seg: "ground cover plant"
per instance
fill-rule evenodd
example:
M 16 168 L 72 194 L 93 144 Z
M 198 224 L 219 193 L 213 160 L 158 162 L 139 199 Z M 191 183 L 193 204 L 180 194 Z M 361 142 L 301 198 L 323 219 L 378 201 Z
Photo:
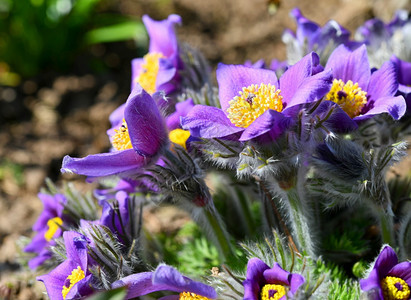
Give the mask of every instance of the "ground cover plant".
M 212 68 L 199 51 L 179 41 L 174 28 L 184 22 L 179 15 L 170 15 L 166 20 L 156 20 L 144 15 L 143 21 L 149 36 L 149 53 L 132 61 L 130 96 L 110 116 L 111 127 L 107 134 L 112 146 L 110 151 L 81 157 L 64 156 L 60 172 L 86 175 L 86 181 L 100 183 L 91 195 L 84 195 L 70 185 L 57 186 L 50 181 L 38 197 L 45 207 L 33 228 L 37 235 L 23 247 L 26 253 L 32 253 L 27 266 L 44 272 L 36 279 L 43 282 L 51 299 L 132 299 L 140 297 L 168 299 L 360 299 L 410 299 L 411 271 L 411 215 L 409 207 L 409 179 L 398 177 L 387 179 L 387 169 L 405 157 L 410 124 L 409 103 L 410 34 L 407 30 L 411 23 L 407 12 L 399 11 L 388 24 L 373 18 L 358 29 L 354 40 L 349 32 L 334 21 L 321 26 L 307 19 L 298 8 L 290 11 L 297 24 L 297 31 L 284 31 L 283 40 L 287 47 L 287 62 L 217 64 L 214 84 Z M 153 205 L 179 207 L 192 219 L 174 236 L 155 235 L 146 229 L 142 217 L 144 210 Z

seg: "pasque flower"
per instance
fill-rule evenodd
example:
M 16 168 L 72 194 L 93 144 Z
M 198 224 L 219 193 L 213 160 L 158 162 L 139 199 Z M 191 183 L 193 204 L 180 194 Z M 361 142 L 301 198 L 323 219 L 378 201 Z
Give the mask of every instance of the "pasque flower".
M 28 262 L 30 268 L 34 269 L 43 264 L 47 259 L 51 257 L 51 253 L 48 247 L 56 244 L 53 239 L 61 236 L 63 232 L 61 226 L 63 223 L 63 214 L 64 206 L 67 202 L 65 197 L 61 194 L 52 195 L 41 193 L 39 193 L 38 196 L 42 202 L 44 207 L 42 212 L 33 227 L 33 231 L 37 231 L 36 235 L 32 240 L 24 249 L 25 252 L 33 252 L 39 254 Z
M 126 299 L 130 299 L 158 291 L 171 291 L 179 293 L 179 295 L 171 295 L 160 298 L 163 300 L 175 300 L 179 299 L 192 300 L 204 300 L 217 298 L 217 294 L 214 288 L 203 283 L 195 281 L 183 275 L 172 267 L 163 264 L 158 266 L 154 272 L 144 272 L 130 275 L 113 283 L 111 288 L 126 286 L 128 290 Z
M 295 273 L 291 273 L 282 269 L 278 263 L 275 263 L 273 267 L 271 268 L 258 258 L 251 258 L 248 262 L 247 267 L 246 278 L 243 283 L 244 289 L 244 300 L 257 300 L 261 299 L 264 300 L 268 299 L 283 300 L 293 297 L 302 284 L 306 281 L 302 275 Z
M 289 68 L 278 81 L 275 72 L 269 70 L 250 68 L 240 65 L 229 65 L 219 64 L 217 71 L 217 79 L 219 87 L 219 96 L 222 109 L 203 105 L 196 105 L 181 121 L 183 129 L 190 130 L 191 136 L 205 138 L 224 138 L 235 135 L 239 136 L 239 141 L 246 141 L 267 133 L 274 139 L 280 135 L 290 124 L 296 108 L 301 104 L 312 102 L 322 98 L 327 92 L 331 85 L 331 71 L 321 72 L 322 68 L 319 64 L 318 54 L 310 53 L 297 63 Z
M 398 90 L 398 94 L 403 96 L 405 98 L 407 106 L 407 111 L 408 115 L 410 113 L 411 103 L 411 63 L 407 61 L 402 60 L 395 56 L 392 56 L 390 60 L 396 65 L 397 72 L 399 85 Z
M 181 17 L 177 15 L 171 14 L 166 20 L 158 21 L 152 20 L 147 14 L 142 18 L 148 32 L 150 41 L 149 46 L 149 52 L 142 58 L 137 58 L 132 61 L 132 87 L 139 83 L 150 95 L 157 91 L 163 91 L 167 94 L 175 90 L 180 78 L 178 70 L 182 68 L 182 63 L 178 51 L 178 44 L 176 34 L 174 28 L 176 24 L 181 24 Z
M 405 99 L 401 96 L 395 96 L 398 88 L 398 82 L 395 64 L 389 61 L 384 63 L 380 69 L 373 72 L 371 71 L 367 56 L 367 51 L 364 45 L 353 51 L 342 45 L 332 53 L 325 67 L 326 70 L 331 70 L 333 75 L 333 84 L 325 99 L 336 103 L 355 121 L 365 120 L 382 113 L 389 113 L 396 121 L 404 115 L 406 108 Z
M 110 138 L 114 149 L 113 152 L 90 155 L 84 158 L 74 158 L 67 156 L 63 159 L 62 172 L 68 172 L 95 177 L 107 176 L 127 172 L 133 172 L 148 164 L 156 162 L 162 151 L 168 147 L 169 142 L 165 125 L 163 118 L 153 98 L 138 85 L 133 90 L 128 99 L 124 108 L 124 119 L 119 129 L 115 130 L 115 134 Z
M 377 258 L 371 271 L 366 279 L 360 279 L 360 286 L 362 290 L 368 292 L 370 299 L 381 300 L 402 300 L 411 299 L 411 262 L 403 262 L 399 263 L 397 256 L 393 249 L 390 246 L 386 245 L 382 250 Z
M 65 231 L 63 235 L 66 251 L 67 259 L 48 274 L 37 277 L 37 280 L 42 281 L 45 285 L 49 298 L 55 300 L 62 299 L 66 300 L 73 299 L 81 299 L 93 292 L 93 288 L 91 287 L 92 275 L 89 270 L 90 260 L 87 253 L 87 242 L 86 237 L 76 232 L 70 231 Z

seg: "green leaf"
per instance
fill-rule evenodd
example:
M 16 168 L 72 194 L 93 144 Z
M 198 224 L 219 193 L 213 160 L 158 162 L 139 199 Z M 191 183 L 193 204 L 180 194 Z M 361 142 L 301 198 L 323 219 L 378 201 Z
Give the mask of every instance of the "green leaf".
M 125 22 L 118 24 L 108 26 L 92 30 L 87 33 L 85 39 L 87 44 L 92 44 L 110 42 L 121 41 L 125 40 L 136 39 L 141 40 L 146 34 L 145 27 L 141 22 L 133 21 L 125 21 Z
M 122 287 L 120 288 L 119 288 L 103 292 L 96 294 L 88 298 L 90 300 L 121 300 L 125 299 L 127 292 L 126 288 Z

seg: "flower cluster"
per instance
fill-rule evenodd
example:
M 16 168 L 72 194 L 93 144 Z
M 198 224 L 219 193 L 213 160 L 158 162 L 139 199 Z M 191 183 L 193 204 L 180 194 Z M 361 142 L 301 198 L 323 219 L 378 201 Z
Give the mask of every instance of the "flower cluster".
M 31 268 L 54 268 L 46 275 L 39 276 L 51 299 L 80 299 L 95 293 L 123 289 L 126 300 L 150 294 L 161 299 L 244 299 L 251 300 L 318 299 L 358 299 L 361 295 L 373 299 L 410 299 L 411 279 L 411 215 L 408 201 L 410 193 L 409 180 L 397 178 L 387 182 L 387 170 L 405 155 L 405 139 L 411 124 L 407 107 L 411 93 L 410 57 L 394 53 L 396 36 L 401 33 L 407 46 L 408 15 L 400 11 L 388 25 L 379 20 L 370 20 L 358 29 L 357 40 L 351 40 L 349 31 L 332 20 L 322 27 L 304 17 L 298 8 L 290 13 L 297 23 L 297 32 L 285 31 L 283 38 L 288 50 L 287 63 L 274 62 L 266 69 L 264 61 L 239 65 L 218 64 L 216 71 L 217 86 L 212 83 L 210 69 L 201 54 L 178 41 L 175 26 L 182 23 L 180 16 L 171 15 L 164 21 L 156 21 L 147 16 L 142 17 L 150 38 L 149 51 L 144 57 L 133 59 L 130 97 L 110 115 L 111 128 L 106 132 L 113 147 L 105 153 L 93 154 L 82 158 L 64 157 L 61 171 L 83 175 L 101 184 L 92 198 L 81 196 L 71 188 L 39 194 L 45 209 L 32 229 L 38 233 L 24 250 L 35 254 L 28 263 Z M 147 212 L 158 207 L 175 207 L 193 221 L 195 228 L 187 238 L 179 228 L 171 240 L 145 226 Z M 364 266 L 384 243 L 383 249 L 365 277 Z M 193 273 L 192 279 L 177 272 L 176 265 Z M 399 263 L 393 248 L 397 250 L 403 262 Z

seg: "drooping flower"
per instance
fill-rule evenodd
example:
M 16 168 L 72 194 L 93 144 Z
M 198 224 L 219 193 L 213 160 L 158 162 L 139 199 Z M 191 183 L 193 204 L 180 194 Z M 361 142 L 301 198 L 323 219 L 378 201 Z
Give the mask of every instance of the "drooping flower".
M 390 246 L 386 245 L 379 254 L 369 275 L 366 279 L 360 279 L 360 286 L 362 290 L 368 293 L 370 299 L 381 300 L 404 300 L 411 299 L 411 262 L 403 262 L 399 263 L 397 256 L 393 249 Z
M 171 14 L 166 20 L 158 21 L 153 20 L 145 14 L 142 19 L 147 29 L 150 41 L 149 46 L 149 52 L 142 58 L 137 58 L 132 61 L 132 88 L 137 84 L 141 85 L 150 95 L 157 91 L 163 91 L 168 94 L 175 90 L 180 78 L 178 70 L 182 68 L 182 63 L 179 55 L 177 38 L 174 28 L 176 24 L 181 24 L 181 17 L 177 15 Z
M 275 72 L 269 70 L 250 68 L 239 65 L 229 65 L 219 64 L 217 71 L 217 79 L 219 87 L 219 96 L 222 109 L 210 106 L 196 105 L 181 121 L 183 129 L 190 130 L 191 136 L 206 138 L 224 138 L 237 135 L 240 141 L 246 141 L 268 133 L 272 139 L 276 138 L 290 126 L 296 108 L 302 104 L 309 103 L 321 99 L 327 92 L 331 85 L 331 71 L 321 72 L 318 55 L 311 53 L 289 68 L 278 81 Z
M 282 269 L 278 263 L 274 264 L 273 268 L 271 268 L 258 258 L 251 258 L 248 262 L 247 267 L 246 278 L 243 283 L 244 289 L 244 300 L 274 299 L 279 300 L 284 300 L 293 297 L 299 288 L 304 284 L 305 280 L 302 275 L 295 273 L 291 273 Z
M 28 264 L 31 269 L 34 269 L 43 264 L 48 259 L 51 257 L 51 253 L 48 247 L 55 245 L 54 239 L 61 236 L 63 231 L 61 227 L 65 218 L 63 215 L 64 206 L 66 203 L 66 198 L 61 194 L 52 195 L 41 193 L 37 195 L 42 201 L 44 208 L 42 212 L 33 227 L 33 231 L 37 232 L 36 236 L 32 240 L 24 249 L 25 252 L 31 252 L 39 254 L 30 260 Z
M 297 28 L 295 33 L 287 28 L 283 34 L 282 40 L 287 46 L 287 56 L 289 64 L 294 64 L 305 55 L 313 51 L 318 53 L 323 63 L 325 63 L 331 52 L 338 46 L 342 44 L 348 44 L 355 46 L 353 42 L 349 42 L 350 32 L 333 20 L 329 21 L 322 27 L 316 23 L 304 17 L 299 8 L 295 8 L 289 13 L 294 19 L 297 24 Z
M 163 300 L 173 300 L 177 299 L 194 300 L 205 300 L 217 298 L 217 293 L 212 287 L 200 282 L 191 279 L 183 275 L 173 268 L 167 265 L 161 264 L 156 269 L 154 272 L 144 272 L 130 275 L 113 283 L 112 288 L 127 286 L 128 290 L 126 299 L 130 299 L 158 291 L 171 291 L 179 293 L 179 295 L 170 295 L 160 298 Z
M 54 300 L 63 299 L 63 300 L 76 299 L 80 299 L 92 293 L 93 289 L 91 283 L 93 275 L 89 271 L 90 260 L 87 253 L 87 241 L 84 236 L 76 232 L 70 231 L 65 231 L 63 235 L 66 251 L 67 259 L 48 274 L 37 277 L 37 280 L 42 281 L 45 285 L 49 297 Z
M 133 90 L 128 99 L 124 108 L 124 119 L 120 127 L 111 138 L 114 150 L 113 152 L 90 155 L 84 158 L 74 158 L 67 156 L 64 158 L 61 172 L 69 172 L 94 177 L 106 176 L 135 171 L 146 165 L 156 162 L 163 150 L 167 148 L 169 143 L 163 118 L 153 98 L 145 91 L 141 87 L 137 85 Z
M 406 108 L 405 101 L 402 96 L 395 96 L 398 88 L 398 82 L 395 64 L 391 62 L 385 62 L 379 70 L 371 72 L 367 56 L 367 51 L 364 45 L 353 51 L 341 45 L 332 53 L 325 68 L 327 70 L 331 70 L 333 75 L 333 84 L 325 99 L 336 103 L 355 121 L 365 120 L 382 113 L 389 113 L 394 119 L 398 120 L 404 115 Z

